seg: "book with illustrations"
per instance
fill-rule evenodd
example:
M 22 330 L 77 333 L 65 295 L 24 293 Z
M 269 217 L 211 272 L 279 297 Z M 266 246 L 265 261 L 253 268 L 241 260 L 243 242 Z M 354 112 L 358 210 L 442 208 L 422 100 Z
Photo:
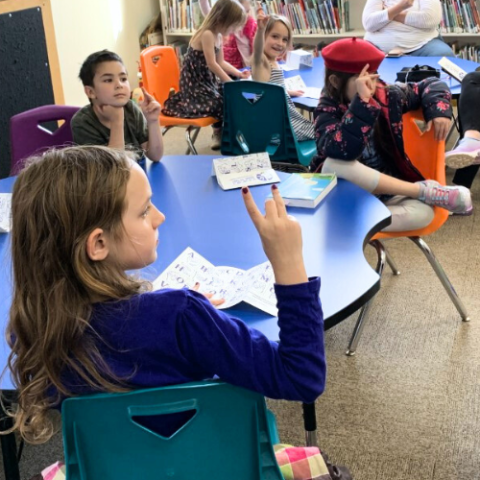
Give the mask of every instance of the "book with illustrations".
M 326 195 L 334 188 L 337 183 L 337 179 L 335 174 L 323 174 L 315 173 L 311 174 L 305 173 L 294 173 L 279 186 L 279 191 L 283 198 L 286 205 L 294 207 L 315 208 Z
M 272 167 L 268 153 L 264 152 L 254 154 L 214 159 L 212 167 L 212 176 L 216 176 L 218 183 L 223 190 L 227 190 L 239 188 L 246 186 L 254 186 L 280 182 L 279 177 Z
M 0 193 L 0 233 L 5 233 L 11 231 L 11 205 L 12 193 Z
M 153 289 L 157 290 L 165 288 L 179 289 L 184 287 L 193 288 L 195 284 L 199 284 L 198 292 L 213 294 L 213 298 L 226 300 L 216 308 L 225 309 L 233 306 L 243 301 L 273 316 L 277 316 L 278 312 L 276 306 L 277 301 L 274 290 L 274 276 L 271 264 L 267 261 L 246 271 L 230 266 L 215 266 L 194 250 L 188 247 L 177 257 L 153 283 Z

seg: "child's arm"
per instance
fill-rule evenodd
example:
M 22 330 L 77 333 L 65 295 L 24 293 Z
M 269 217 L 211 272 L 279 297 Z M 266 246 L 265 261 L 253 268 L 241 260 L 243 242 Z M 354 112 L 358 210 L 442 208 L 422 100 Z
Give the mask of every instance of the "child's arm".
M 108 147 L 123 150 L 125 149 L 124 128 L 124 107 L 114 107 L 110 105 L 102 105 L 94 104 L 93 109 L 97 117 L 102 124 L 108 126 L 110 129 L 110 136 L 108 144 Z
M 259 2 L 257 2 L 258 7 L 257 10 L 257 28 L 253 45 L 252 68 L 252 78 L 256 81 L 268 81 L 270 77 L 270 71 L 264 53 L 265 30 L 268 20 L 268 16 L 266 16 Z
M 209 30 L 205 30 L 202 34 L 201 40 L 202 50 L 203 50 L 208 68 L 223 82 L 227 82 L 232 81 L 226 72 L 219 64 L 217 61 L 217 57 L 215 53 L 215 45 L 216 39 L 214 34 Z M 222 52 L 222 60 L 223 58 L 223 53 L 221 47 L 219 52 Z
M 248 78 L 250 77 L 250 73 L 249 71 L 245 71 L 241 72 L 224 59 L 223 50 L 224 49 L 220 48 L 218 53 L 217 54 L 217 62 L 222 69 L 228 74 L 234 76 L 238 78 Z
M 402 113 L 422 108 L 425 120 L 427 123 L 427 130 L 429 130 L 433 123 L 435 130 L 435 136 L 436 140 L 445 140 L 447 134 L 450 127 L 452 113 L 451 102 L 451 94 L 447 85 L 442 81 L 435 77 L 431 77 L 417 83 L 411 83 L 403 84 L 399 83 L 389 86 L 390 89 L 399 89 L 401 97 Z
M 312 402 L 323 392 L 325 386 L 326 366 L 323 336 L 323 317 L 319 296 L 320 279 L 308 279 L 303 262 L 301 228 L 299 223 L 289 217 L 275 185 L 272 189 L 273 199 L 266 202 L 264 216 L 258 209 L 248 189 L 242 193 L 247 210 L 261 238 L 265 252 L 273 267 L 276 282 L 275 289 L 279 309 L 280 343 L 272 342 L 259 332 L 246 326 L 243 322 L 211 307 L 205 299 L 195 292 L 187 291 L 187 304 L 177 321 L 177 344 L 188 363 L 195 366 L 203 377 L 216 374 L 226 382 L 259 392 L 269 397 Z
M 140 105 L 144 116 L 147 122 L 148 130 L 148 142 L 142 144 L 142 147 L 146 152 L 147 157 L 154 162 L 160 161 L 163 155 L 163 139 L 159 122 L 159 117 L 161 110 L 161 106 L 146 90 L 142 88 L 144 95 L 144 100 Z

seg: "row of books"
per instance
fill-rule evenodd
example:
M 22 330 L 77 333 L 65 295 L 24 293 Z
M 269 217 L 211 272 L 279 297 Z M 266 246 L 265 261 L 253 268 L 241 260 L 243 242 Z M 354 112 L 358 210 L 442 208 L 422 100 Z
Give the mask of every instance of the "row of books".
M 180 69 L 182 68 L 185 54 L 186 54 L 188 48 L 188 44 L 186 42 L 182 41 L 173 41 L 175 42 L 170 42 L 169 45 L 170 46 L 174 49 L 176 56 L 177 57 Z
M 191 32 L 200 25 L 201 20 L 198 16 L 196 11 L 199 7 L 198 2 L 193 3 L 192 0 L 168 0 L 167 7 L 167 22 L 169 31 L 182 32 Z
M 440 27 L 441 33 L 480 33 L 480 17 L 477 5 L 475 0 L 441 0 L 442 10 L 442 19 Z
M 455 54 L 456 57 L 480 63 L 480 45 L 464 45 L 460 46 L 455 42 L 450 45 Z
M 286 16 L 291 22 L 295 34 L 337 34 L 344 33 L 350 30 L 349 9 L 349 0 L 266 0 L 261 3 L 266 14 L 280 14 Z M 168 0 L 167 7 L 167 27 L 169 32 L 193 32 L 200 24 L 202 19 L 197 0 Z
M 271 0 L 262 2 L 262 7 L 266 14 L 280 14 L 285 16 L 290 20 L 295 34 L 335 34 L 344 33 L 350 30 L 349 11 L 349 0 Z

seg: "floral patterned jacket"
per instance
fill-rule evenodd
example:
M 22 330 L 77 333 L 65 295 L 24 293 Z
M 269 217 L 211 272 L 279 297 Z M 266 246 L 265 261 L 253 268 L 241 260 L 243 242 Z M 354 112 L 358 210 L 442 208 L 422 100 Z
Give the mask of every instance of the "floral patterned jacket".
M 395 170 L 399 172 L 400 178 L 411 182 L 422 180 L 422 176 L 409 160 L 405 152 L 403 140 L 403 126 L 402 117 L 404 113 L 422 108 L 426 123 L 436 117 L 452 117 L 452 111 L 450 103 L 451 95 L 447 85 L 437 78 L 428 78 L 418 83 L 396 84 L 388 85 L 379 81 L 376 92 L 369 103 L 364 102 L 357 94 L 349 105 L 340 104 L 323 91 L 314 114 L 317 150 L 318 154 L 313 158 L 310 167 L 312 171 L 320 171 L 323 161 L 328 157 L 340 160 L 361 160 L 361 156 L 377 119 L 382 115 L 386 121 L 380 124 L 388 126 L 382 130 L 382 134 L 389 137 L 388 144 L 391 139 L 392 153 L 391 158 L 385 160 L 394 163 Z

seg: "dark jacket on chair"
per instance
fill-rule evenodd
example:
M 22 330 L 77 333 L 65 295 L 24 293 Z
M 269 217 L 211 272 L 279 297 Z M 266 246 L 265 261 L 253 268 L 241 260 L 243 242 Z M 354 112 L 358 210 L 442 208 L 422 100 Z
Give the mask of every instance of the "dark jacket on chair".
M 383 82 L 379 82 L 376 92 L 368 104 L 357 95 L 348 106 L 332 99 L 324 89 L 314 114 L 317 152 L 310 165 L 312 171 L 320 171 L 322 163 L 328 157 L 338 160 L 358 160 L 362 163 L 362 154 L 378 120 L 382 145 L 375 145 L 384 162 L 391 164 L 392 170 L 398 173 L 397 177 L 411 182 L 423 180 L 422 176 L 409 160 L 404 148 L 402 115 L 406 112 L 422 108 L 426 123 L 436 117 L 452 118 L 452 111 L 450 103 L 451 95 L 447 85 L 437 78 L 429 78 L 419 83 L 397 84 L 387 85 Z

